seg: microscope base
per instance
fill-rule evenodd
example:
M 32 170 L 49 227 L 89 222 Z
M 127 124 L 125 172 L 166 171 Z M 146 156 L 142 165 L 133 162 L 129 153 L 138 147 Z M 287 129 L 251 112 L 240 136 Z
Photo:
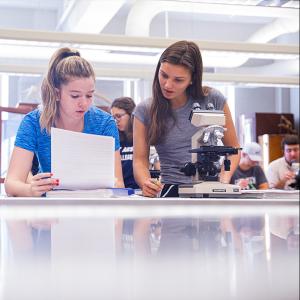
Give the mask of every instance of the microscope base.
M 208 197 L 209 198 L 225 198 L 240 197 L 241 194 L 240 187 L 237 185 L 221 183 L 217 181 L 204 181 L 192 184 L 187 184 L 179 185 L 179 196 L 183 197 L 200 198 Z

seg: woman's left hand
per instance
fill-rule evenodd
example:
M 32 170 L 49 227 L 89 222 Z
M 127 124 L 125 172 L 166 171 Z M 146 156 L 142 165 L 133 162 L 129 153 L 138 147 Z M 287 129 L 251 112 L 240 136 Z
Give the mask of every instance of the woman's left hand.
M 52 178 L 53 174 L 48 172 L 49 173 L 39 173 L 31 177 L 30 181 L 29 182 L 32 196 L 36 197 L 40 197 L 41 196 L 45 193 L 53 189 L 53 187 L 58 186 L 59 184 L 59 179 L 56 179 Z

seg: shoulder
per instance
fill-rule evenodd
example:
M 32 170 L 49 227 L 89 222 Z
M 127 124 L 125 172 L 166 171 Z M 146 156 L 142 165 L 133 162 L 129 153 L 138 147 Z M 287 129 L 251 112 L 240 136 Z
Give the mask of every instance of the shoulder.
M 108 113 L 96 107 L 93 106 L 86 112 L 84 122 L 85 122 L 84 127 L 84 132 L 90 134 L 102 135 L 106 136 L 110 136 L 114 137 L 116 141 L 115 143 L 115 147 L 116 151 L 120 147 L 119 140 L 119 133 L 117 128 L 116 123 L 112 116 Z
M 26 119 L 36 122 L 38 121 L 39 122 L 41 114 L 41 110 L 38 108 L 30 112 L 25 115 L 24 119 Z
M 150 110 L 151 105 L 152 101 L 152 98 L 147 98 L 149 99 L 144 100 L 137 104 L 136 109 L 135 107 L 135 112 L 139 110 Z
M 208 96 L 209 96 L 213 98 L 224 98 L 225 100 L 225 97 L 222 92 L 215 88 L 211 87 L 210 87 L 208 91 Z
M 261 166 L 257 165 L 258 166 L 253 166 L 253 171 L 257 173 L 264 173 L 263 168 L 262 170 Z
M 89 110 L 88 110 L 86 114 L 91 118 L 100 119 L 108 119 L 112 118 L 111 114 L 101 109 L 96 107 L 97 106 L 91 106 Z
M 16 137 L 15 142 L 15 146 L 17 146 L 34 152 L 36 148 L 37 139 L 42 135 L 38 134 L 40 133 L 40 125 L 39 121 L 40 117 L 40 111 L 37 109 L 25 115 L 19 127 Z
M 222 110 L 223 110 L 225 104 L 227 100 L 225 96 L 218 90 L 214 88 L 210 88 L 209 87 L 208 92 L 205 98 L 206 102 L 215 104 L 214 105 L 215 109 Z
M 147 123 L 149 118 L 150 111 L 152 100 L 153 99 L 148 99 L 143 101 L 139 103 L 138 103 L 133 113 L 134 116 L 138 118 L 138 119 L 144 123 Z
M 277 159 L 272 161 L 271 163 L 270 161 L 269 167 L 276 167 L 280 165 L 284 165 L 285 164 L 285 160 L 284 157 L 281 157 Z
M 40 122 L 39 124 L 41 112 L 39 109 L 35 109 L 34 111 L 30 112 L 24 116 L 24 117 L 20 126 L 20 130 L 24 130 L 32 128 L 40 127 Z
M 85 118 L 85 120 L 89 128 L 99 127 L 104 126 L 108 123 L 111 122 L 115 123 L 113 117 L 109 113 L 102 110 L 94 106 L 92 106 L 87 112 Z

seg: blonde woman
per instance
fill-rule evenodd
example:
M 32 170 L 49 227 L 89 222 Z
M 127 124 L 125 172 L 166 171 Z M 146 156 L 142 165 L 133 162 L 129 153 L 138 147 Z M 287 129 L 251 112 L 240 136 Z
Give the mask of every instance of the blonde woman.
M 120 146 L 118 130 L 114 120 L 109 114 L 97 108 L 92 105 L 95 88 L 95 75 L 91 64 L 82 57 L 78 51 L 68 48 L 61 48 L 55 52 L 50 61 L 47 74 L 43 81 L 41 90 L 42 96 L 42 106 L 25 116 L 20 126 L 18 131 L 5 182 L 5 189 L 7 194 L 11 196 L 20 196 L 39 197 L 59 184 L 59 178 L 55 178 L 55 174 L 51 174 L 51 141 L 50 128 L 54 127 L 72 131 L 98 135 L 111 136 L 115 138 L 115 167 L 116 187 L 123 187 L 123 183 L 120 154 L 119 151 Z M 32 160 L 35 153 L 39 163 L 39 173 L 27 180 L 32 164 Z

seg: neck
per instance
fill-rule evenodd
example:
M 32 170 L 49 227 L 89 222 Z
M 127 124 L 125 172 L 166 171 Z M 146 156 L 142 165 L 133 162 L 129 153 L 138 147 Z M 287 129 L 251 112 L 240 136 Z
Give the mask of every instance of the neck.
M 172 109 L 176 109 L 182 107 L 187 103 L 188 99 L 187 95 L 185 93 L 184 95 L 178 98 L 174 99 L 171 101 L 171 105 Z

